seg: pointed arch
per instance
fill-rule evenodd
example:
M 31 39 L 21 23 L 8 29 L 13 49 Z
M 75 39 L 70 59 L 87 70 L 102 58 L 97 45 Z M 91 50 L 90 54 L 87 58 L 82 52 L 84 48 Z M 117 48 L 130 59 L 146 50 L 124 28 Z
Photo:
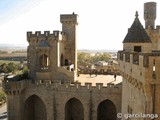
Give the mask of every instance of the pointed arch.
M 107 100 L 102 101 L 98 106 L 97 113 L 97 120 L 116 120 L 117 118 L 116 113 L 117 115 L 116 108 L 115 104 L 111 101 L 107 99 Z
M 63 66 L 64 64 L 64 57 L 62 52 L 60 59 L 60 65 Z
M 72 98 L 66 103 L 65 108 L 65 120 L 84 120 L 84 108 L 81 102 L 76 98 Z
M 24 115 L 25 120 L 47 120 L 47 114 L 46 107 L 44 103 L 41 99 L 41 98 L 36 95 L 33 95 L 31 96 L 26 100 L 25 105 L 25 117 Z

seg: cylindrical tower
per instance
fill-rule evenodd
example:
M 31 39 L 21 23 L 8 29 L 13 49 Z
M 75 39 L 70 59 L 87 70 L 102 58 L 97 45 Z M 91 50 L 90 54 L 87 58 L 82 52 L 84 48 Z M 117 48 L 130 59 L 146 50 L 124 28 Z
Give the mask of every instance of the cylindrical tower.
M 145 24 L 145 28 L 148 28 L 148 26 L 152 27 L 153 29 L 155 25 L 156 13 L 156 2 L 146 2 L 148 3 L 144 3 L 144 14 Z

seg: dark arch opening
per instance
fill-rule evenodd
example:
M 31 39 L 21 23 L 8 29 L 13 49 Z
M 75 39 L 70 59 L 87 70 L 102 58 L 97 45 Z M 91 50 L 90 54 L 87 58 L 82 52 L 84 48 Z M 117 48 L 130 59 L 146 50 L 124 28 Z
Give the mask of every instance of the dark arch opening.
M 61 55 L 60 61 L 60 65 L 63 66 L 64 65 L 64 61 L 63 52 Z
M 26 101 L 25 104 L 25 117 L 24 115 L 25 120 L 47 120 L 47 114 L 45 105 L 41 99 L 37 96 L 35 95 L 30 96 Z
M 117 118 L 116 113 L 117 115 L 116 111 L 116 107 L 112 101 L 108 100 L 105 100 L 101 102 L 98 107 L 97 114 L 97 120 L 116 120 Z
M 82 104 L 78 99 L 74 98 L 70 99 L 66 104 L 65 109 L 65 120 L 84 120 L 84 109 Z

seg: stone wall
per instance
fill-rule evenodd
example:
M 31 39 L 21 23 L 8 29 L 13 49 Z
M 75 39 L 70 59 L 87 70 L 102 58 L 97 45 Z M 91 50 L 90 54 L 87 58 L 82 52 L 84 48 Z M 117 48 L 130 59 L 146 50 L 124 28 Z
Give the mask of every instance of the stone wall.
M 8 95 L 8 99 L 11 103 L 12 104 L 8 104 L 9 110 L 8 108 L 9 114 L 8 112 L 9 116 L 12 116 L 12 120 L 15 118 L 16 119 L 21 116 L 21 120 L 25 118 L 23 118 L 26 114 L 27 113 L 23 112 L 28 110 L 26 106 L 26 104 L 35 104 L 33 103 L 28 103 L 26 102 L 31 99 L 34 95 L 35 97 L 41 99 L 37 101 L 42 101 L 46 109 L 47 116 L 47 120 L 63 120 L 65 119 L 66 105 L 69 100 L 75 99 L 79 101 L 82 105 L 83 106 L 84 120 L 97 120 L 97 111 L 99 104 L 106 100 L 110 100 L 116 108 L 116 112 L 119 113 L 121 112 L 121 105 L 122 89 L 121 85 L 109 85 L 104 87 L 103 84 L 99 83 L 99 85 L 97 82 L 96 86 L 92 86 L 92 84 L 91 83 L 87 83 L 83 86 L 79 83 L 71 84 L 68 82 L 64 83 L 56 82 L 52 83 L 51 81 L 37 81 L 37 83 L 32 85 L 31 81 L 24 80 L 25 85 L 26 85 L 22 91 L 18 94 L 16 95 L 20 98 L 15 101 L 15 98 L 14 100 L 16 106 L 11 105 L 13 104 L 11 100 L 11 99 L 16 96 L 12 94 Z M 17 107 L 18 102 L 20 107 L 19 109 L 22 111 L 15 116 L 13 116 L 14 112 L 17 108 Z M 39 111 L 35 108 L 38 113 L 40 113 L 44 110 L 43 104 L 38 106 L 43 108 L 37 108 L 41 111 Z M 11 89 L 12 83 L 4 83 L 9 85 Z M 33 102 L 34 98 L 32 101 Z M 33 108 L 28 108 L 31 109 Z

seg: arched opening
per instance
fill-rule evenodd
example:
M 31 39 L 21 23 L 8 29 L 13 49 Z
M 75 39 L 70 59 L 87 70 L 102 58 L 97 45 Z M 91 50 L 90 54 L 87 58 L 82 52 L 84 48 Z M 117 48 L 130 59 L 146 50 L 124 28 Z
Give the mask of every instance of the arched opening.
M 61 54 L 60 63 L 61 66 L 65 65 L 63 64 L 64 60 L 63 54 Z
M 69 64 L 69 60 L 67 59 L 65 59 L 65 66 L 68 66 Z
M 66 104 L 65 109 L 65 120 L 84 120 L 84 109 L 82 104 L 78 99 L 74 98 L 70 99 Z
M 40 56 L 39 60 L 39 64 L 41 69 L 48 69 L 49 63 L 49 57 L 46 55 L 44 54 Z
M 116 111 L 116 107 L 112 101 L 108 100 L 105 100 L 101 102 L 98 107 L 97 112 L 97 120 L 116 120 L 117 119 L 116 114 L 117 114 Z
M 45 105 L 41 99 L 37 96 L 35 95 L 33 95 L 27 99 L 25 103 L 25 117 L 24 115 L 25 120 L 47 120 L 47 114 Z

